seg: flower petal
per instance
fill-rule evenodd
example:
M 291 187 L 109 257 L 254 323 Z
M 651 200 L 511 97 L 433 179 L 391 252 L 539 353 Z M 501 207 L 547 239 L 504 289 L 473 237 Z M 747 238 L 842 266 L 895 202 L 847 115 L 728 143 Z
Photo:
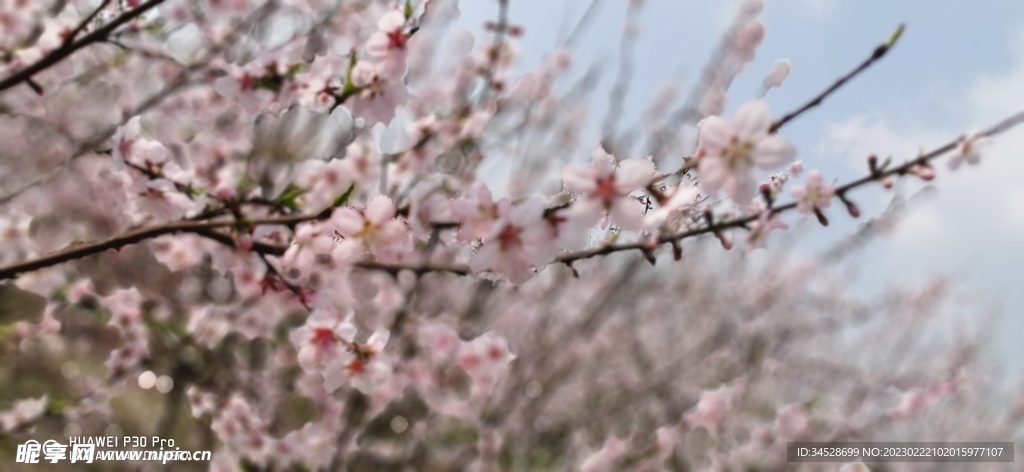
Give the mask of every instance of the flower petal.
M 392 32 L 401 28 L 405 25 L 406 20 L 404 14 L 398 10 L 390 10 L 379 19 L 377 26 L 380 31 L 387 33 Z
M 699 177 L 699 184 L 703 192 L 711 197 L 716 194 L 729 173 L 724 161 L 720 158 L 707 156 L 699 160 L 697 172 Z
M 385 330 L 377 330 L 370 336 L 366 343 L 366 345 L 375 351 L 378 352 L 382 351 L 387 344 L 389 340 L 390 336 L 390 332 Z
M 569 164 L 563 167 L 561 175 L 565 188 L 571 192 L 578 193 L 590 193 L 596 186 L 596 182 L 594 178 L 594 171 L 592 167 L 580 164 Z
M 528 227 L 534 225 L 541 224 L 542 217 L 545 210 L 545 206 L 543 200 L 537 197 L 531 197 L 515 205 L 509 216 L 509 220 L 519 227 Z
M 330 226 L 335 230 L 346 236 L 351 235 L 363 230 L 364 226 L 364 220 L 363 216 L 353 209 L 346 207 L 335 209 L 329 221 Z
M 606 177 L 612 174 L 615 169 L 615 158 L 604 150 L 600 145 L 594 149 L 591 155 L 593 160 L 594 174 L 597 178 Z
M 706 118 L 699 132 L 701 145 L 708 149 L 715 150 L 722 149 L 728 146 L 730 141 L 735 133 L 735 129 L 733 125 L 717 116 L 711 116 Z
M 481 247 L 471 256 L 469 263 L 470 267 L 474 273 L 484 272 L 493 269 L 498 261 L 502 256 L 500 246 L 497 242 L 488 242 Z
M 762 100 L 756 100 L 742 106 L 737 112 L 733 120 L 734 125 L 738 134 L 744 137 L 750 137 L 765 133 L 771 125 L 772 121 L 769 108 L 766 102 Z
M 766 169 L 770 169 L 780 167 L 793 161 L 796 157 L 796 149 L 788 142 L 782 138 L 777 136 L 771 136 L 759 141 L 751 154 L 751 158 L 757 166 Z
M 652 182 L 656 169 L 654 163 L 646 159 L 631 159 L 620 163 L 618 170 L 615 173 L 615 186 L 617 191 L 622 194 L 627 194 L 632 191 L 644 188 Z
M 493 204 L 493 197 L 486 184 L 480 181 L 478 181 L 473 184 L 472 188 L 477 198 L 477 201 L 482 205 L 488 205 Z
M 644 225 L 644 214 L 645 206 L 638 200 L 631 197 L 622 197 L 615 199 L 610 209 L 610 216 L 612 221 L 623 230 L 630 231 L 640 231 Z
M 728 196 L 735 202 L 747 202 L 751 200 L 755 194 L 755 189 L 757 184 L 752 174 L 730 174 L 721 185 Z
M 518 259 L 508 259 L 503 263 L 502 272 L 509 280 L 512 284 L 517 286 L 522 284 L 529 280 L 531 273 L 531 267 L 526 261 Z
M 602 202 L 596 199 L 580 199 L 573 203 L 565 212 L 571 224 L 577 228 L 586 228 L 588 230 L 598 223 L 604 215 L 604 208 Z
M 378 195 L 372 199 L 364 211 L 365 218 L 372 223 L 379 225 L 393 219 L 396 213 L 395 205 L 391 199 L 383 195 Z
M 358 332 L 357 327 L 352 323 L 348 321 L 344 321 L 339 324 L 335 327 L 334 331 L 339 338 L 344 340 L 347 342 L 352 342 L 355 338 Z

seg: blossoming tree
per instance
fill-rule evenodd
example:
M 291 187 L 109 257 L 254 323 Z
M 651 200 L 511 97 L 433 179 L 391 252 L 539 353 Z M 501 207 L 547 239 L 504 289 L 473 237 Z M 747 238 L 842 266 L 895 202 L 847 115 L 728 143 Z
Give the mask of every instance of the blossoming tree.
M 916 336 L 935 314 L 957 310 L 943 282 L 868 303 L 844 292 L 848 282 L 828 267 L 896 217 L 897 209 L 871 218 L 862 233 L 811 262 L 779 256 L 767 267 L 750 267 L 731 254 L 765 247 L 771 232 L 785 233 L 795 214 L 837 218 L 836 206 L 859 218 L 852 190 L 904 178 L 933 179 L 932 163 L 977 164 L 984 141 L 1024 121 L 1021 113 L 900 163 L 865 156 L 865 177 L 838 185 L 803 161 L 784 135 L 785 125 L 815 107 L 894 48 L 902 27 L 850 72 L 781 118 L 758 99 L 723 117 L 728 86 L 751 62 L 765 34 L 761 0 L 746 0 L 688 100 L 642 137 L 606 128 L 600 143 L 584 141 L 589 76 L 567 85 L 572 51 L 555 49 L 535 69 L 516 75 L 516 39 L 525 32 L 508 19 L 508 0 L 496 0 L 497 19 L 480 39 L 448 31 L 459 10 L 454 0 L 120 0 L 22 1 L 0 2 L 0 352 L 4 356 L 0 404 L 0 458 L 29 438 L 139 434 L 175 437 L 183 448 L 216 450 L 213 463 L 182 465 L 217 470 L 787 470 L 785 443 L 792 440 L 904 440 L 928 430 L 930 440 L 1006 439 L 1018 431 L 1019 417 L 992 409 L 988 387 L 974 360 L 980 333 L 966 333 L 937 347 Z M 792 65 L 780 59 L 763 79 L 765 90 L 782 86 Z M 509 175 L 482 172 L 484 162 L 504 162 Z

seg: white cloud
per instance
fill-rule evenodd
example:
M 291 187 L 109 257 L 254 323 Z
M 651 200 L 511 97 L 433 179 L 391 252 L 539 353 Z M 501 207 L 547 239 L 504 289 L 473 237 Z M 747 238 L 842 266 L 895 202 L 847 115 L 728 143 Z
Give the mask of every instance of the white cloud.
M 921 205 L 905 219 L 893 237 L 880 243 L 877 252 L 865 264 L 865 274 L 885 284 L 932 275 L 953 275 L 963 288 L 977 290 L 1003 307 L 1003 318 L 995 340 L 996 350 L 1005 362 L 1020 355 L 1021 334 L 1024 330 L 1024 295 L 1019 288 L 1021 268 L 1024 264 L 1024 179 L 1024 125 L 996 137 L 983 151 L 980 166 L 963 166 L 955 172 L 947 170 L 944 158 L 937 162 L 935 184 L 940 191 L 937 197 Z M 818 152 L 845 157 L 855 169 L 865 170 L 865 157 L 869 152 L 892 153 L 901 160 L 906 156 L 912 156 L 921 145 L 931 148 L 949 141 L 972 127 L 983 128 L 1024 109 L 1024 48 L 1020 48 L 1015 65 L 1005 73 L 981 77 L 961 94 L 950 98 L 951 105 L 961 109 L 965 129 L 952 130 L 929 126 L 924 116 L 920 122 L 895 124 L 879 116 L 860 115 L 828 126 L 825 139 L 819 146 Z
M 837 0 L 800 0 L 800 4 L 803 12 L 809 16 L 820 19 L 828 18 L 836 8 Z
M 861 114 L 854 116 L 843 122 L 830 124 L 826 127 L 824 139 L 818 144 L 817 153 L 824 156 L 845 158 L 854 171 L 867 171 L 867 157 L 875 152 L 882 161 L 890 155 L 896 160 L 914 156 L 923 147 L 935 146 L 949 140 L 950 132 L 926 128 L 918 124 L 893 124 L 880 115 Z

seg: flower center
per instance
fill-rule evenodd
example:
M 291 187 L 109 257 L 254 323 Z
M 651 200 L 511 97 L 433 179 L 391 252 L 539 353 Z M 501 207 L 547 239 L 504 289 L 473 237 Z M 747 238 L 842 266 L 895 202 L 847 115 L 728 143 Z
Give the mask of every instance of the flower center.
M 352 374 L 360 374 L 364 372 L 366 368 L 366 364 L 364 360 L 360 359 L 356 359 L 348 363 L 346 369 Z
M 326 328 L 317 328 L 313 334 L 313 344 L 320 349 L 327 349 L 334 345 L 336 341 L 336 336 L 332 329 Z
M 395 50 L 396 49 L 404 49 L 406 45 L 408 37 L 403 33 L 401 27 L 387 34 L 389 41 L 389 49 Z
M 740 140 L 738 137 L 734 136 L 731 140 L 729 145 L 723 150 L 722 155 L 731 171 L 739 171 L 746 170 L 754 165 L 750 156 L 754 146 L 753 142 Z
M 614 200 L 619 195 L 615 187 L 614 175 L 611 176 L 598 180 L 594 193 L 597 197 L 603 200 L 607 204 Z
M 522 241 L 520 237 L 520 229 L 512 225 L 507 225 L 498 236 L 498 240 L 502 248 L 506 250 L 511 248 L 522 247 Z
M 819 199 L 819 190 L 817 186 L 808 185 L 806 191 L 806 201 L 810 202 L 815 205 L 816 205 Z

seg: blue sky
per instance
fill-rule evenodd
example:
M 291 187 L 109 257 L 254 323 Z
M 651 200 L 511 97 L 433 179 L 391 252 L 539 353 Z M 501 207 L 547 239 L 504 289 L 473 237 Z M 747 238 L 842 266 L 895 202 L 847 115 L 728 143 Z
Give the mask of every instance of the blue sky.
M 908 26 L 897 47 L 883 60 L 817 108 L 786 127 L 781 134 L 797 146 L 804 164 L 842 182 L 864 175 L 866 154 L 893 155 L 895 160 L 913 157 L 919 148 L 932 149 L 973 128 L 982 128 L 1024 108 L 1024 2 L 1017 0 L 951 1 L 813 0 L 767 0 L 763 18 L 768 32 L 755 60 L 731 88 L 727 116 L 756 94 L 763 75 L 778 58 L 790 58 L 794 70 L 785 84 L 766 97 L 776 116 L 797 107 L 866 57 L 901 22 Z M 854 261 L 860 269 L 859 289 L 871 294 L 886 285 L 913 286 L 935 276 L 945 276 L 983 300 L 963 309 L 981 314 L 991 305 L 1001 312 L 990 352 L 1014 379 L 1024 379 L 1024 289 L 1024 134 L 1024 128 L 1005 134 L 985 150 L 980 167 L 963 167 L 955 173 L 938 168 L 937 196 L 918 206 L 893 235 L 874 243 Z M 739 1 L 647 0 L 640 19 L 641 31 L 636 50 L 634 80 L 623 123 L 632 123 L 666 82 L 674 79 L 687 92 L 737 8 Z M 533 65 L 565 35 L 566 25 L 574 24 L 591 0 L 510 0 L 510 22 L 524 26 L 522 71 Z M 592 143 L 605 109 L 604 100 L 614 79 L 619 39 L 628 0 L 607 0 L 576 50 L 576 73 L 595 61 L 607 62 L 607 72 L 593 102 Z M 820 247 L 853 231 L 859 224 L 838 207 L 829 211 L 833 226 L 811 230 L 808 248 Z M 497 0 L 462 0 L 459 27 L 480 33 L 483 22 L 496 19 Z M 868 217 L 884 209 L 893 195 L 878 188 L 858 191 L 852 195 Z M 922 187 L 918 182 L 907 182 L 907 195 Z

